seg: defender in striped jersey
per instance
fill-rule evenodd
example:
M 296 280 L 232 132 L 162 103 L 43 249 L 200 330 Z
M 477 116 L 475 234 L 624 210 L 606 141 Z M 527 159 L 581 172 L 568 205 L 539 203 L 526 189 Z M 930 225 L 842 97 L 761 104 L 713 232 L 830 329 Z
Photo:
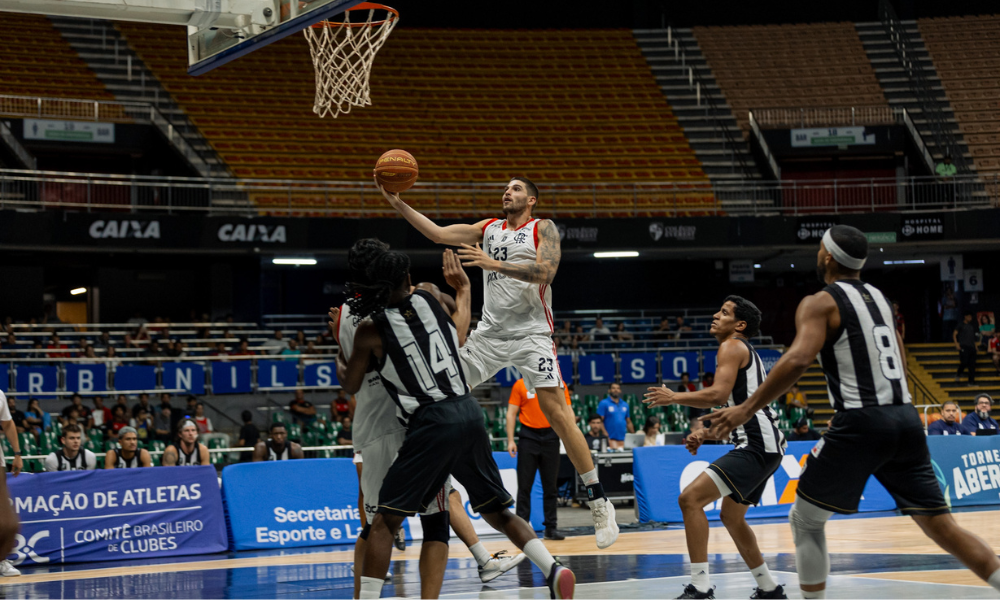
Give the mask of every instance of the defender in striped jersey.
M 514 177 L 505 187 L 502 199 L 503 219 L 485 219 L 473 224 L 438 225 L 403 202 L 399 196 L 382 190 L 386 199 L 410 224 L 435 243 L 456 246 L 463 265 L 483 268 L 484 274 L 484 301 L 481 320 L 460 353 L 460 358 L 467 382 L 472 389 L 506 367 L 515 367 L 522 376 L 529 391 L 536 393 L 542 413 L 564 444 L 567 455 L 585 483 L 595 528 L 595 540 L 598 548 L 606 548 L 614 543 L 619 533 L 614 506 L 606 497 L 583 433 L 577 428 L 572 410 L 562 401 L 564 383 L 551 336 L 553 331 L 551 286 L 561 261 L 560 234 L 553 221 L 533 218 L 532 213 L 538 201 L 538 188 L 525 177 Z
M 750 399 L 741 405 L 727 408 L 710 415 L 712 435 L 726 434 L 750 420 L 755 412 L 789 390 L 819 354 L 835 413 L 827 433 L 813 448 L 800 477 L 797 497 L 789 516 L 795 542 L 799 580 L 804 598 L 824 598 L 830 564 L 825 542 L 825 522 L 835 513 L 854 513 L 868 478 L 873 475 L 892 495 L 899 509 L 913 518 L 925 534 L 995 588 L 1000 591 L 1000 560 L 982 539 L 956 525 L 932 469 L 923 426 L 909 398 L 902 341 L 894 328 L 890 304 L 877 288 L 860 280 L 860 271 L 867 259 L 868 245 L 865 235 L 856 228 L 838 224 L 825 232 L 818 254 L 817 271 L 826 288 L 801 302 L 796 313 L 796 336 L 791 346 Z
M 751 598 L 787 598 L 782 587 L 774 582 L 745 517 L 748 507 L 759 502 L 769 479 L 780 465 L 786 445 L 784 437 L 775 423 L 778 416 L 766 405 L 756 412 L 752 418 L 732 431 L 729 439 L 735 448 L 714 462 L 679 495 L 678 502 L 683 514 L 689 554 L 692 580 L 679 598 L 715 598 L 710 582 L 708 558 L 709 525 L 704 508 L 722 497 L 721 518 L 758 585 Z M 695 392 L 677 393 L 664 386 L 649 388 L 644 401 L 651 407 L 675 404 L 701 408 L 712 408 L 724 403 L 731 407 L 743 405 L 765 379 L 763 364 L 748 339 L 759 334 L 761 312 L 753 303 L 739 296 L 728 296 L 714 317 L 709 331 L 719 342 L 715 380 L 712 386 Z M 686 446 L 693 456 L 709 435 L 705 428 L 688 435 Z
M 457 290 L 455 315 L 446 313 L 439 295 L 423 288 L 412 292 L 408 256 L 392 250 L 377 257 L 367 269 L 368 284 L 351 283 L 348 303 L 357 325 L 350 358 L 338 354 L 338 375 L 344 390 L 354 394 L 364 385 L 366 372 L 373 363 L 385 388 L 398 407 L 398 415 L 407 425 L 406 436 L 380 490 L 378 511 L 371 524 L 362 570 L 360 598 L 378 598 L 390 560 L 392 538 L 404 518 L 426 509 L 451 474 L 467 489 L 472 506 L 494 528 L 506 534 L 546 576 L 553 598 L 572 598 L 575 581 L 573 573 L 556 562 L 528 524 L 507 509 L 514 501 L 505 489 L 492 453 L 478 403 L 472 398 L 457 354 L 471 320 L 470 283 L 456 256 L 449 249 L 444 256 L 444 277 Z

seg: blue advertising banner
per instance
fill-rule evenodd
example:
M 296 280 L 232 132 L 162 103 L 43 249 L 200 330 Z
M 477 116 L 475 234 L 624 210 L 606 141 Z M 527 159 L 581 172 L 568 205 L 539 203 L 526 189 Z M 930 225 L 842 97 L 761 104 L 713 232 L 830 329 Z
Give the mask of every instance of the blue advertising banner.
M 5 392 L 5 393 L 9 391 L 10 369 L 10 365 L 5 363 L 0 364 L 0 391 Z
M 658 381 L 656 357 L 656 353 L 623 353 L 621 356 L 621 379 L 623 383 L 654 383 Z
M 258 387 L 268 388 L 275 387 L 295 387 L 298 383 L 298 362 L 279 360 L 258 360 L 257 381 Z
M 927 440 L 935 473 L 949 506 L 975 506 L 1000 504 L 1000 436 L 979 437 L 965 436 L 929 436 Z
M 662 359 L 662 377 L 664 381 L 680 381 L 683 373 L 688 373 L 691 380 L 697 379 L 699 371 L 699 361 L 697 352 L 674 352 L 670 353 L 661 353 Z
M 580 356 L 578 360 L 579 381 L 581 385 L 608 385 L 615 381 L 615 370 L 614 357 L 609 354 Z
M 337 377 L 335 362 L 319 362 L 305 365 L 303 371 L 303 377 L 304 385 L 309 386 L 339 386 L 339 381 Z
M 557 358 L 562 380 L 568 384 L 574 384 L 574 369 L 573 360 L 571 355 L 559 355 Z
M 512 387 L 521 377 L 520 373 L 513 367 L 506 367 L 499 371 L 495 376 L 498 383 L 501 387 Z
M 696 479 L 711 462 L 732 450 L 732 445 L 709 445 L 700 447 L 697 456 L 691 456 L 683 446 L 642 447 L 634 449 L 634 486 L 640 522 L 682 522 L 683 518 L 677 500 L 679 493 Z M 814 442 L 790 442 L 779 468 L 767 483 L 760 505 L 748 508 L 747 518 L 787 516 L 795 498 L 798 481 L 806 457 L 814 446 Z M 858 512 L 869 512 L 895 509 L 895 502 L 885 489 L 872 477 L 867 484 Z M 705 509 L 709 520 L 719 520 L 720 500 Z
M 346 458 L 231 464 L 222 471 L 224 501 L 228 519 L 231 548 L 235 550 L 349 544 L 354 544 L 360 531 L 360 515 L 357 505 L 358 481 L 353 460 Z M 496 452 L 494 456 L 506 488 L 516 499 L 516 460 L 505 453 Z M 540 483 L 536 477 L 532 492 L 531 521 L 536 530 L 542 530 L 542 504 Z M 455 488 L 462 494 L 463 502 L 477 532 L 482 534 L 494 531 L 478 514 L 472 512 L 465 490 L 456 482 Z M 419 518 L 409 518 L 403 523 L 410 539 L 422 538 Z M 260 489 L 269 489 L 269 494 L 261 495 Z M 290 480 L 298 483 L 293 486 L 287 484 Z
M 55 392 L 58 385 L 58 371 L 56 366 L 36 366 L 32 367 L 22 366 L 16 369 L 15 386 L 16 391 L 21 392 L 26 392 L 42 399 L 47 399 L 55 397 L 43 395 L 43 392 Z
M 149 468 L 145 469 L 74 471 L 8 476 L 7 482 L 14 507 L 21 521 L 21 528 L 16 540 L 14 564 L 36 564 L 105 561 L 216 553 L 227 550 L 223 509 L 214 466 L 188 468 Z
M 76 392 L 84 392 L 107 391 L 107 368 L 105 364 L 89 364 L 65 363 L 65 385 L 67 391 Z
M 162 383 L 164 389 L 180 389 L 192 394 L 201 395 L 205 393 L 205 369 L 203 365 L 190 362 L 177 362 L 173 363 L 163 363 L 162 368 Z
M 251 361 L 236 361 L 234 362 L 214 362 L 211 367 L 212 383 L 212 393 L 217 394 L 250 393 L 252 389 L 251 384 Z
M 148 390 L 156 388 L 156 370 L 154 366 L 137 365 L 135 366 L 120 366 L 115 370 L 114 379 L 114 386 L 116 391 L 142 390 Z
M 782 354 L 779 350 L 773 349 L 756 349 L 767 374 L 773 367 L 780 358 Z M 717 352 L 711 351 L 707 351 L 703 353 L 703 361 L 702 368 L 703 372 L 715 372 L 717 365 Z

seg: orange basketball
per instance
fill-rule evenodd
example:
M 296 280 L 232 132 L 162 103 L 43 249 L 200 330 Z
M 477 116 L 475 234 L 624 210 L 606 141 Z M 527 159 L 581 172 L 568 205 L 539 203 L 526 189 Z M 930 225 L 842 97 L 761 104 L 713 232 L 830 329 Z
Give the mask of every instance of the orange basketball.
M 377 180 L 388 192 L 397 193 L 407 190 L 416 182 L 418 175 L 418 165 L 416 160 L 410 153 L 400 149 L 394 149 L 386 152 L 378 159 L 374 171 Z

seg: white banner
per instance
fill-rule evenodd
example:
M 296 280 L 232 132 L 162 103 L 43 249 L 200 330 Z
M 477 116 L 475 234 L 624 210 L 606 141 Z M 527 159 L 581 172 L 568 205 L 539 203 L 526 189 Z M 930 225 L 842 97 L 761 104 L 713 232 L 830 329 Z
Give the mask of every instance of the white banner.
M 97 143 L 115 143 L 115 125 L 111 123 L 80 121 L 48 120 L 26 118 L 23 122 L 24 129 L 23 134 L 25 140 L 63 141 Z
M 791 129 L 791 147 L 818 147 L 864 145 L 874 145 L 876 142 L 874 133 L 866 133 L 865 127 L 837 127 L 833 128 L 811 129 Z

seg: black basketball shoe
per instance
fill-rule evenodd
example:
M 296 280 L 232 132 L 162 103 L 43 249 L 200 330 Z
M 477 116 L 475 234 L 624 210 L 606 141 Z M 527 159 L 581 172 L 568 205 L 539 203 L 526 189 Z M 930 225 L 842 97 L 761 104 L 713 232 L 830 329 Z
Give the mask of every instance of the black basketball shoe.
M 700 592 L 692 583 L 685 586 L 683 594 L 677 597 L 679 599 L 715 599 L 714 592 L 715 586 L 714 586 L 706 592 Z
M 788 599 L 787 595 L 785 593 L 782 585 L 777 585 L 775 589 L 770 591 L 764 591 L 759 588 L 755 588 L 753 595 L 749 598 L 754 599 Z

